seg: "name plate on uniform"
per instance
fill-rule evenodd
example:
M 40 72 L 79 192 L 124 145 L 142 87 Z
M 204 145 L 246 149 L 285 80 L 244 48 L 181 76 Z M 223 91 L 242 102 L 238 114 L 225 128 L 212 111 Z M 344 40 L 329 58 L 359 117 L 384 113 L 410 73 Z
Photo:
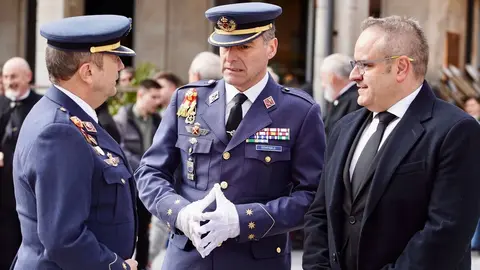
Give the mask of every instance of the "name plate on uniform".
M 256 145 L 256 150 L 258 151 L 275 152 L 282 152 L 282 146 L 266 145 Z

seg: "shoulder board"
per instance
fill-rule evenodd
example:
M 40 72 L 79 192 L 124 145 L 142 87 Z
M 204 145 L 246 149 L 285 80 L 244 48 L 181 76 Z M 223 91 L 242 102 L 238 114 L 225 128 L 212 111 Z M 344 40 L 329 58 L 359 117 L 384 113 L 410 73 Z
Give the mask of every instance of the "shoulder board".
M 214 86 L 217 82 L 216 80 L 201 80 L 199 81 L 187 84 L 178 88 L 178 90 L 183 89 L 189 88 L 206 87 Z
M 315 104 L 316 103 L 312 97 L 306 92 L 303 90 L 295 89 L 293 88 L 283 87 L 282 90 L 283 93 L 289 94 L 300 97 L 301 98 L 305 100 L 311 104 Z

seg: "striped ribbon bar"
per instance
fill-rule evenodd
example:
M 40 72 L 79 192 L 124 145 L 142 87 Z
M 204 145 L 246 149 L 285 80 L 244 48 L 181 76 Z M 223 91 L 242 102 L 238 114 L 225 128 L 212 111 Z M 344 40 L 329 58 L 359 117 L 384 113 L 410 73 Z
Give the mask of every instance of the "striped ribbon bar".
M 246 143 L 268 143 L 268 139 L 264 139 L 248 138 L 250 139 L 246 139 Z

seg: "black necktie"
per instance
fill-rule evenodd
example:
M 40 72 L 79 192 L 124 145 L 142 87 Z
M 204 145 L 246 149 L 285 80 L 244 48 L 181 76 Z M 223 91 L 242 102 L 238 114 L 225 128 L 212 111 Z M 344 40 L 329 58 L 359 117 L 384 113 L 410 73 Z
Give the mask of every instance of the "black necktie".
M 359 189 L 366 180 L 367 175 L 377 152 L 384 133 L 386 128 L 391 121 L 397 117 L 389 112 L 381 112 L 375 117 L 378 117 L 379 121 L 376 131 L 373 134 L 368 141 L 360 155 L 353 172 L 351 184 L 352 184 L 352 195 L 354 199 L 355 197 Z
M 233 99 L 235 105 L 231 108 L 229 116 L 226 125 L 226 130 L 229 141 L 233 136 L 241 121 L 243 117 L 242 106 L 243 103 L 248 99 L 247 96 L 242 93 L 238 93 Z

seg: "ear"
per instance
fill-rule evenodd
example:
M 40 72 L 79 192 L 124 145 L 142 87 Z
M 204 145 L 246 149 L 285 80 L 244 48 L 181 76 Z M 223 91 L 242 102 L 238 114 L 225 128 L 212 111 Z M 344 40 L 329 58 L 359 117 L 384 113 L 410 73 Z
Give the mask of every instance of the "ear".
M 143 88 L 138 88 L 136 98 L 137 96 L 137 99 L 141 98 L 144 94 L 144 92 Z
M 273 58 L 276 55 L 278 47 L 278 40 L 276 37 L 268 42 L 268 46 L 267 55 L 269 60 Z
M 90 85 L 93 84 L 93 64 L 91 63 L 83 63 L 79 68 L 77 72 L 78 73 L 81 80 Z
M 396 71 L 397 82 L 402 82 L 407 78 L 408 74 L 413 67 L 412 64 L 406 56 L 402 56 L 398 60 L 397 59 L 398 63 Z

